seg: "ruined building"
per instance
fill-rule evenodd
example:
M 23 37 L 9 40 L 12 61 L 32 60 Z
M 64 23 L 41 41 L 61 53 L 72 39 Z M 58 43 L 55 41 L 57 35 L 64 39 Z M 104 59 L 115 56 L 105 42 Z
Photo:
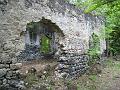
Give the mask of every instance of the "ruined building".
M 63 0 L 0 0 L 0 59 L 3 60 L 23 61 L 36 60 L 41 60 L 42 58 L 49 57 L 54 58 L 56 53 L 58 53 L 58 61 L 59 65 L 58 68 L 58 72 L 67 77 L 69 77 L 82 73 L 86 70 L 86 63 L 88 59 L 88 58 L 85 54 L 89 48 L 92 35 L 94 34 L 99 37 L 99 43 L 100 49 L 99 53 L 102 54 L 104 51 L 106 47 L 105 43 L 105 39 L 100 36 L 104 36 L 104 32 L 103 32 L 101 27 L 104 25 L 103 18 L 99 16 L 93 16 L 89 14 L 84 14 L 81 10 L 77 8 L 73 5 L 68 3 Z M 59 49 L 62 48 L 62 53 L 60 54 L 61 50 Z

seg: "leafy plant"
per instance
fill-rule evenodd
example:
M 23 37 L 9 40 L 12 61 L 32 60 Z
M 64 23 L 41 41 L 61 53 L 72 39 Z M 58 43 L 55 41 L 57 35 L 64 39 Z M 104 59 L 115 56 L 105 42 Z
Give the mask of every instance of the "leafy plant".
M 94 33 L 93 33 L 91 37 L 89 49 L 87 53 L 89 55 L 90 59 L 88 63 L 90 65 L 95 64 L 98 59 L 99 61 L 100 57 L 99 58 L 100 54 L 100 40 L 98 36 Z
M 102 16 L 104 19 L 105 23 L 105 27 L 104 29 L 106 33 L 107 47 L 107 53 L 113 53 L 111 54 L 116 55 L 120 53 L 120 0 L 67 0 L 69 1 L 73 1 L 71 2 L 77 6 L 77 7 L 81 8 L 84 12 L 85 13 L 89 13 L 96 16 L 96 15 L 98 16 Z
M 41 39 L 41 49 L 40 47 L 41 52 L 45 53 L 45 54 L 49 52 L 50 52 L 50 43 L 51 39 L 44 35 L 43 35 Z

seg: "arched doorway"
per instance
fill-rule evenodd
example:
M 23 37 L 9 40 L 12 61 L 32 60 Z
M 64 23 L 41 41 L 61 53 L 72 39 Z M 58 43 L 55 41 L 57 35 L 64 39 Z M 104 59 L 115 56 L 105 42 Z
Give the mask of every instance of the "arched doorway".
M 49 57 L 54 57 L 55 52 L 58 50 L 58 46 L 60 39 L 64 37 L 64 35 L 62 31 L 60 29 L 56 24 L 51 22 L 52 21 L 44 18 L 42 18 L 42 20 L 38 22 L 32 22 L 28 23 L 26 27 L 25 38 L 25 49 L 21 54 L 20 56 L 27 60 L 32 59 L 40 59 L 42 57 L 46 57 L 44 58 L 48 57 L 51 58 Z M 23 53 L 25 54 L 22 54 Z
M 48 35 L 43 34 L 41 37 L 41 41 L 40 39 L 41 43 L 41 47 L 40 50 L 43 54 L 47 54 L 47 53 L 51 52 L 51 48 L 52 48 L 50 45 L 52 41 L 53 40 L 49 37 L 46 36 Z

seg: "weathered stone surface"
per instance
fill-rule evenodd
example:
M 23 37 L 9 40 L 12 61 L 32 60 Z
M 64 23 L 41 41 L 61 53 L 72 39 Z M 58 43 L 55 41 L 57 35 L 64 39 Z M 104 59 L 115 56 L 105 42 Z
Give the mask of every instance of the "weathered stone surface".
M 8 79 L 12 79 L 11 78 L 13 75 L 13 71 L 8 71 L 6 75 L 7 80 Z
M 39 47 L 37 46 L 26 45 L 25 48 L 26 49 L 22 52 L 20 54 L 17 58 L 19 60 L 27 61 L 26 60 L 28 61 L 36 59 L 40 59 L 41 57 L 41 56 L 39 52 Z
M 17 63 L 15 64 L 11 64 L 10 67 L 11 70 L 19 70 L 21 68 L 22 64 L 21 63 Z
M 4 69 L 0 69 L 0 78 L 4 77 L 6 74 L 8 70 L 9 69 L 2 68 Z
M 24 35 L 21 35 L 21 32 L 26 31 L 26 27 L 27 23 L 30 23 L 31 21 L 36 22 L 40 21 L 42 18 L 43 17 L 46 19 L 51 20 L 51 22 L 55 23 L 63 32 L 65 36 L 64 40 L 60 39 L 59 42 L 59 43 L 63 43 L 66 47 L 66 49 L 72 50 L 75 52 L 84 53 L 89 47 L 89 38 L 93 32 L 99 34 L 100 32 L 101 25 L 103 24 L 103 20 L 102 18 L 98 16 L 94 17 L 90 15 L 86 14 L 82 14 L 84 13 L 79 9 L 78 9 L 73 5 L 68 3 L 63 0 L 53 0 L 55 1 L 47 0 L 34 0 L 36 1 L 30 0 L 26 0 L 22 1 L 22 0 L 11 1 L 5 0 L 1 0 L 0 5 L 1 5 L 0 16 L 0 41 L 2 42 L 0 46 L 3 48 L 1 49 L 0 49 L 2 53 L 1 57 L 6 56 L 4 57 L 15 58 L 10 54 L 12 53 L 16 55 L 20 53 L 20 51 L 24 50 Z M 104 40 L 100 40 L 101 42 L 101 53 L 105 48 L 105 44 Z M 30 56 L 24 55 L 22 56 L 26 58 Z M 36 52 L 35 56 L 39 56 Z
M 19 55 L 18 59 L 21 60 L 37 59 L 41 58 L 41 56 L 38 48 L 34 49 L 34 47 L 25 46 L 25 36 L 26 28 L 27 24 L 33 21 L 34 22 L 38 22 L 42 20 L 42 18 L 44 18 L 49 21 L 50 21 L 60 28 L 64 35 L 64 37 L 57 35 L 55 37 L 56 42 L 57 40 L 57 44 L 61 44 L 65 47 L 60 51 L 64 51 L 63 52 L 58 54 L 64 54 L 62 55 L 58 55 L 57 59 L 59 56 L 60 58 L 58 62 L 58 63 L 63 64 L 63 65 L 59 67 L 59 72 L 66 73 L 67 73 L 67 76 L 71 77 L 71 76 L 79 74 L 84 73 L 87 67 L 86 63 L 88 59 L 86 55 L 81 55 L 86 52 L 89 47 L 89 39 L 93 32 L 97 34 L 98 35 L 100 35 L 101 31 L 101 27 L 104 23 L 102 17 L 98 16 L 93 16 L 88 14 L 84 14 L 81 10 L 77 8 L 73 5 L 68 3 L 63 0 L 0 0 L 0 57 L 0 64 L 4 63 L 9 65 L 13 62 L 11 60 L 15 61 Z M 105 41 L 106 40 L 101 38 L 100 41 L 100 53 L 102 54 L 106 47 Z M 18 68 L 17 67 L 13 65 L 14 66 L 10 65 L 12 70 L 17 70 Z M 1 78 L 4 74 L 1 70 Z M 55 51 L 59 50 L 57 46 Z M 5 65 L 1 66 L 1 68 Z
M 1 64 L 0 65 L 0 69 L 5 68 L 9 68 L 9 65 Z
M 9 80 L 8 82 L 10 86 L 17 88 L 22 88 L 23 90 L 24 86 L 24 82 L 23 81 L 15 80 Z
M 5 64 L 12 64 L 12 60 L 2 60 L 2 63 Z
M 89 59 L 87 55 L 82 55 L 78 53 L 71 53 L 73 52 L 70 53 L 69 54 L 68 51 L 62 51 L 61 56 L 58 61 L 59 63 L 59 64 L 56 69 L 56 73 L 55 71 L 56 76 L 60 77 L 61 78 L 69 78 L 73 79 L 77 77 L 77 76 L 81 76 L 80 75 L 85 73 L 88 68 L 88 63 L 87 65 L 88 59 Z M 67 52 L 68 53 L 66 53 L 63 52 Z
M 20 66 L 22 65 L 20 63 L 12 64 L 12 62 L 8 61 L 2 61 L 0 65 L 0 90 L 21 90 L 25 89 L 24 82 L 20 80 L 21 78 L 20 77 L 20 73 L 17 71 L 16 70 L 20 69 L 17 67 L 16 67 L 17 66 L 21 67 Z M 15 66 L 13 66 L 15 65 L 17 65 Z

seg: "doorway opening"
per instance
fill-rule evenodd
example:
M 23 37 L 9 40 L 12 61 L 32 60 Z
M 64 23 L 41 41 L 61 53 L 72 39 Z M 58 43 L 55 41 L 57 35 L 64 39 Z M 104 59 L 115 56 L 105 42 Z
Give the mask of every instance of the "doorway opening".
M 42 20 L 38 22 L 32 22 L 28 23 L 26 27 L 25 38 L 25 50 L 21 53 L 20 57 L 21 56 L 26 59 L 28 60 L 31 59 L 49 58 L 53 57 L 51 58 L 53 58 L 58 49 L 59 45 L 59 43 L 62 39 L 63 41 L 64 35 L 60 28 L 54 23 L 50 20 L 43 18 L 42 19 Z M 23 53 L 25 54 L 22 54 Z

